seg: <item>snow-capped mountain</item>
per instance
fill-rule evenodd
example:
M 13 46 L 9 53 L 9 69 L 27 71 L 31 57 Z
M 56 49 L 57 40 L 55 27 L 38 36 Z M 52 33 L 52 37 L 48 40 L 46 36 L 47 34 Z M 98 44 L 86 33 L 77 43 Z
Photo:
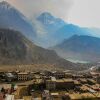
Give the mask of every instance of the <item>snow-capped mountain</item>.
M 0 1 L 0 28 L 9 29 L 11 29 L 19 31 L 29 38 L 33 40 L 35 39 L 33 39 L 35 36 L 35 32 L 33 27 L 29 21 L 24 15 L 11 5 L 7 2 L 6 1 L 2 1 L 1 3 Z

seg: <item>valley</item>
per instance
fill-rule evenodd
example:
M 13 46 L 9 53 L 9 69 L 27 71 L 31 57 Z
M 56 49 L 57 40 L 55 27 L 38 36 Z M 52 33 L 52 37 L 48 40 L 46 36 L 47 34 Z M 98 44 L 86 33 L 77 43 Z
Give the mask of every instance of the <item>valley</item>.
M 89 18 L 87 21 L 85 17 L 89 13 L 83 14 L 91 8 L 92 1 L 89 5 L 88 2 L 80 7 L 84 8 L 88 5 L 88 9 L 83 11 L 79 11 L 84 9 L 78 8 L 78 14 L 76 17 L 76 13 L 74 10 L 74 15 L 70 16 L 69 11 L 71 4 L 72 0 L 0 0 L 0 100 L 100 100 L 100 27 L 93 27 L 88 26 L 89 19 L 96 18 L 93 13 L 91 18 L 88 16 Z M 96 13 L 94 3 L 93 3 L 91 11 Z M 78 18 L 75 22 L 71 20 L 68 16 L 72 18 Z M 86 26 L 77 23 L 80 22 L 86 23 Z M 79 14 L 84 18 L 80 21 Z M 95 26 L 95 23 L 98 23 L 97 18 L 93 24 Z M 77 3 L 80 0 L 73 0 Z M 80 2 L 76 8 L 80 6 Z

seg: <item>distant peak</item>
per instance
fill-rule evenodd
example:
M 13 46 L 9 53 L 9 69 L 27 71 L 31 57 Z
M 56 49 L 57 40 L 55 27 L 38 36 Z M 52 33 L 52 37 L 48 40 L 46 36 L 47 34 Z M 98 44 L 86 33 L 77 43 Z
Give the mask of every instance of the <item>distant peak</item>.
M 41 16 L 52 16 L 52 17 L 54 16 L 50 13 L 48 12 L 44 12 L 39 15 Z
M 5 5 L 10 5 L 7 1 L 4 1 L 0 2 L 0 4 Z
M 65 25 L 65 22 L 61 19 L 54 16 L 50 13 L 48 12 L 44 12 L 40 14 L 37 18 L 37 20 L 38 20 L 44 24 L 47 25 L 55 25 L 56 26 L 61 25 Z
M 12 7 L 7 1 L 3 1 L 1 2 L 0 3 L 0 7 L 8 9 L 6 8 L 12 8 Z
M 51 13 L 47 12 L 42 12 L 44 13 L 41 13 L 37 19 L 50 19 L 48 20 L 52 19 L 56 19 L 55 18 Z
M 40 14 L 38 18 L 37 16 L 37 20 L 38 20 L 45 24 L 46 25 L 54 23 L 56 19 L 53 15 L 47 12 L 43 12 L 45 13 Z

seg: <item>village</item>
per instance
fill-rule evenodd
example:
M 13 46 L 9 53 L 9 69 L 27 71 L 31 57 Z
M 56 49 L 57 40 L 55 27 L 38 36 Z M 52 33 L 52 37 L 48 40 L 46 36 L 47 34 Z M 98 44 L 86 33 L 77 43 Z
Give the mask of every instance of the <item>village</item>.
M 73 73 L 69 71 L 65 70 L 67 71 L 32 71 L 17 71 L 19 70 L 15 71 L 0 72 L 0 100 L 100 100 L 100 73 L 94 72 L 93 71 L 86 73 Z
M 0 100 L 100 100 L 100 20 L 100 0 L 0 0 Z

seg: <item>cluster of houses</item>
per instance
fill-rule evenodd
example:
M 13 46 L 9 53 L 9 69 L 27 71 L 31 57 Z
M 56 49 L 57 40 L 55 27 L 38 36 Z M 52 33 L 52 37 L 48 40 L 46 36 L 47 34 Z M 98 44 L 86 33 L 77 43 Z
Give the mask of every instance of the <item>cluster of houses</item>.
M 93 72 L 86 74 L 73 74 L 69 72 L 63 71 L 50 71 L 32 72 L 24 72 L 16 71 L 14 72 L 1 72 L 0 75 L 0 100 L 81 100 L 85 99 L 100 100 L 100 73 L 93 73 Z
M 33 78 L 33 74 L 29 72 L 21 72 L 17 71 L 15 72 L 0 72 L 0 81 L 5 82 L 19 81 L 26 81 L 34 79 Z

